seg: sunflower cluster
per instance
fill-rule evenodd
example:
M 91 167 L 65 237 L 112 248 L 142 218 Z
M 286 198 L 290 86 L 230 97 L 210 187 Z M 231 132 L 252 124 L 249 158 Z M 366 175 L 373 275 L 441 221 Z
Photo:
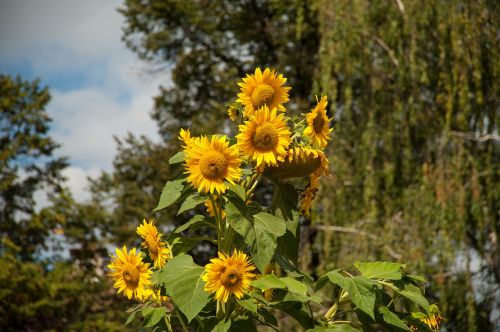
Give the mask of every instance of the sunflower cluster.
M 301 119 L 288 116 L 284 103 L 289 101 L 290 87 L 284 86 L 287 78 L 268 68 L 263 71 L 258 67 L 253 74 L 249 74 L 237 85 L 241 88 L 235 103 L 228 108 L 228 115 L 231 120 L 239 123 L 235 144 L 229 145 L 230 140 L 226 136 L 198 137 L 192 138 L 188 130 L 182 129 L 178 137 L 183 143 L 185 158 L 185 173 L 190 184 L 201 193 L 220 194 L 224 193 L 228 184 L 240 181 L 242 173 L 241 168 L 250 165 L 257 173 L 265 175 L 272 179 L 280 179 L 296 177 L 309 177 L 309 184 L 303 191 L 300 204 L 300 210 L 305 216 L 309 215 L 311 205 L 318 187 L 320 176 L 329 174 L 328 167 L 328 160 L 324 152 L 331 134 L 330 119 L 327 115 L 328 101 L 326 95 L 316 100 L 316 106 Z
M 129 299 L 135 298 L 136 300 L 143 301 L 150 299 L 154 300 L 158 302 L 167 300 L 166 297 L 162 296 L 159 289 L 155 288 L 151 281 L 151 276 L 154 269 L 161 269 L 171 257 L 171 251 L 168 244 L 162 240 L 163 234 L 160 233 L 154 224 L 154 220 L 143 220 L 143 224 L 139 225 L 136 230 L 137 233 L 142 239 L 141 247 L 149 253 L 148 257 L 133 248 L 129 251 L 125 245 L 121 248 L 116 248 L 116 256 L 112 255 L 112 262 L 107 267 L 112 271 L 108 274 L 115 282 L 113 287 L 118 289 L 118 293 L 122 293 Z M 144 259 L 149 259 L 150 263 L 144 261 Z

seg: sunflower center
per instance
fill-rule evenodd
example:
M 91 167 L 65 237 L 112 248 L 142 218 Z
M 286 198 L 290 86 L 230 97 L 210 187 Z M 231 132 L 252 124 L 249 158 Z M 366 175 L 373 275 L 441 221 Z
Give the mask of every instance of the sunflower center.
M 158 249 L 157 242 L 154 238 L 154 237 L 150 235 L 151 236 L 147 236 L 145 241 L 146 241 L 148 247 L 150 252 L 155 255 L 158 253 Z
M 322 114 L 317 114 L 313 121 L 313 126 L 315 133 L 319 133 L 323 130 L 325 122 L 324 118 L 320 115 Z
M 278 131 L 273 125 L 269 123 L 265 123 L 257 128 L 254 135 L 253 140 L 254 144 L 259 150 L 268 151 L 273 150 L 277 145 L 279 141 Z
M 199 165 L 201 173 L 205 177 L 209 179 L 219 179 L 224 177 L 227 171 L 228 167 L 228 161 L 224 154 L 217 151 L 211 151 L 204 154 L 200 159 Z
M 135 287 L 138 285 L 140 277 L 140 273 L 136 266 L 132 264 L 128 263 L 123 267 L 123 268 L 122 272 L 123 278 L 126 284 L 131 287 Z
M 251 98 L 253 104 L 256 109 L 260 108 L 261 106 L 268 105 L 272 100 L 275 94 L 275 91 L 273 87 L 267 84 L 260 84 L 254 89 L 252 93 Z
M 241 273 L 237 268 L 233 267 L 229 267 L 225 269 L 225 270 L 221 275 L 221 282 L 226 288 L 230 288 L 235 286 L 241 281 L 242 277 Z

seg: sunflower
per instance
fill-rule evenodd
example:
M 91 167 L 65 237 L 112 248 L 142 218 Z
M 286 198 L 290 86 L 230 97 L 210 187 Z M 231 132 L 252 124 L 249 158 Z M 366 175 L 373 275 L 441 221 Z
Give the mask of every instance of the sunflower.
M 228 109 L 227 114 L 231 121 L 235 122 L 237 118 L 238 114 L 238 109 L 236 107 L 232 106 L 231 105 Z
M 178 138 L 187 146 L 190 144 L 191 138 L 190 130 L 189 129 L 185 129 L 181 128 L 179 133 L 179 137 Z
M 326 141 L 330 139 L 329 134 L 331 133 L 332 129 L 329 128 L 329 120 L 326 114 L 326 107 L 328 103 L 326 96 L 322 96 L 321 100 L 317 104 L 316 106 L 311 112 L 306 115 L 307 126 L 303 133 L 310 138 L 312 144 L 318 146 L 322 148 L 326 147 L 327 143 Z
M 234 295 L 239 299 L 249 290 L 251 282 L 256 275 L 251 272 L 256 269 L 245 253 L 236 250 L 231 257 L 221 252 L 218 253 L 218 258 L 213 258 L 210 263 L 205 266 L 205 271 L 202 278 L 206 283 L 204 289 L 210 294 L 215 292 L 215 299 L 224 303 L 228 301 L 230 295 Z
M 151 285 L 150 278 L 152 272 L 149 268 L 149 264 L 142 261 L 142 257 L 140 253 L 136 253 L 135 247 L 128 252 L 125 245 L 122 249 L 116 248 L 116 256 L 112 256 L 113 262 L 107 266 L 111 271 L 108 275 L 114 279 L 114 288 L 118 288 L 118 293 L 124 292 L 122 293 L 130 299 L 134 296 L 137 300 L 143 301 L 151 296 L 151 289 L 148 287 Z
M 296 146 L 288 149 L 284 160 L 269 169 L 269 173 L 272 177 L 281 179 L 285 178 L 302 177 L 314 174 L 318 176 L 329 174 L 328 165 L 328 160 L 324 152 L 320 150 L 305 146 Z
M 235 145 L 229 146 L 226 136 L 219 137 L 214 136 L 210 139 L 205 136 L 190 139 L 190 143 L 184 147 L 185 156 L 185 174 L 188 174 L 188 181 L 201 193 L 213 192 L 224 193 L 226 188 L 224 181 L 234 184 L 241 176 L 241 170 L 239 167 L 241 162 L 238 149 Z
M 433 304 L 429 306 L 429 314 L 427 314 L 419 312 L 413 312 L 412 315 L 413 318 L 416 318 L 426 325 L 427 327 L 433 331 L 438 331 L 442 321 L 445 320 L 441 315 L 441 313 L 437 305 Z M 415 331 L 418 328 L 414 328 Z
M 275 71 L 268 68 L 266 68 L 262 74 L 261 68 L 257 68 L 254 75 L 247 74 L 246 78 L 241 79 L 243 82 L 238 83 L 241 91 L 238 95 L 237 101 L 245 106 L 245 116 L 248 117 L 254 114 L 255 111 L 265 105 L 271 110 L 275 108 L 283 112 L 286 110 L 282 104 L 286 103 L 289 99 L 289 95 L 288 93 L 291 88 L 282 86 L 287 81 L 281 74 L 277 75 Z
M 256 166 L 276 165 L 278 161 L 282 160 L 286 154 L 286 149 L 289 145 L 291 141 L 290 132 L 283 114 L 277 115 L 277 109 L 270 111 L 268 107 L 264 106 L 259 110 L 244 124 L 239 126 L 240 133 L 236 136 L 239 149 L 246 155 L 256 162 Z
M 143 224 L 139 225 L 136 230 L 138 235 L 142 237 L 144 240 L 141 244 L 144 248 L 149 250 L 149 254 L 154 263 L 154 268 L 162 268 L 166 263 L 169 258 L 171 258 L 171 253 L 169 248 L 165 246 L 165 244 L 162 240 L 162 234 L 158 232 L 153 219 L 151 219 L 148 224 L 147 220 L 143 220 Z

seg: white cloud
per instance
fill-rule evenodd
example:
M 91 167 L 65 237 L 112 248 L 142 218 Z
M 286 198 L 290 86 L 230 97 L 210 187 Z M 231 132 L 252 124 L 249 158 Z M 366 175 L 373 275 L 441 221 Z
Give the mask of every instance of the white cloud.
M 133 53 L 126 48 L 121 39 L 124 18 L 116 11 L 122 1 L 78 0 L 40 0 L 34 1 L 0 0 L 0 59 L 1 67 L 11 72 L 21 68 L 21 72 L 29 72 L 41 78 L 43 84 L 48 84 L 52 95 L 47 111 L 53 119 L 51 135 L 62 146 L 58 154 L 69 156 L 72 166 L 63 173 L 68 177 L 68 185 L 78 200 L 88 199 L 86 175 L 95 176 L 101 169 L 110 170 L 116 147 L 112 135 L 123 136 L 128 132 L 138 135 L 144 134 L 157 140 L 156 126 L 149 115 L 153 105 L 152 97 L 158 92 L 158 85 L 170 81 L 168 73 L 149 74 L 144 71 L 145 64 L 140 62 Z

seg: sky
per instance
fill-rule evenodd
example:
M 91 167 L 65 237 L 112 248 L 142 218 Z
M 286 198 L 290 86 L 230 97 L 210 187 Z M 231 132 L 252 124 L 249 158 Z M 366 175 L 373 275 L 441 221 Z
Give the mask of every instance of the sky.
M 102 170 L 111 171 L 116 148 L 113 136 L 123 137 L 128 132 L 138 135 L 144 134 L 155 141 L 159 140 L 155 123 L 150 117 L 153 104 L 152 98 L 158 91 L 159 84 L 169 84 L 169 72 L 156 72 L 152 74 L 145 63 L 140 61 L 125 45 L 121 40 L 124 19 L 116 9 L 121 6 L 121 1 L 109 0 L 0 0 L 0 73 L 19 75 L 24 79 L 40 78 L 42 86 L 48 86 L 52 97 L 46 109 L 53 120 L 49 135 L 62 146 L 55 154 L 69 157 L 71 166 L 64 171 L 68 186 L 77 200 L 84 201 L 89 199 L 86 176 L 97 176 Z M 38 205 L 44 205 L 45 198 L 43 193 L 37 193 Z

